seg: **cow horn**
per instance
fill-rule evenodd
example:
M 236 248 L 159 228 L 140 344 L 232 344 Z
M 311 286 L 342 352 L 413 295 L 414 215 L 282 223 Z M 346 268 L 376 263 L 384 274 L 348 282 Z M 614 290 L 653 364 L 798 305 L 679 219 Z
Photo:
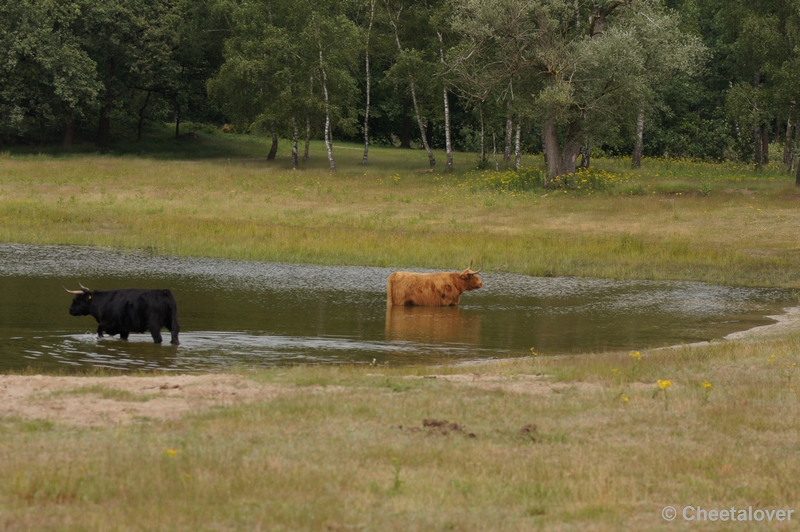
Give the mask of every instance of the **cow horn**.
M 67 292 L 74 295 L 80 295 L 84 293 L 82 290 L 75 290 L 75 291 L 67 289 L 67 288 L 62 285 L 62 286 L 66 292 Z
M 82 290 L 91 291 L 88 287 L 83 286 L 80 282 L 79 280 L 79 285 Z

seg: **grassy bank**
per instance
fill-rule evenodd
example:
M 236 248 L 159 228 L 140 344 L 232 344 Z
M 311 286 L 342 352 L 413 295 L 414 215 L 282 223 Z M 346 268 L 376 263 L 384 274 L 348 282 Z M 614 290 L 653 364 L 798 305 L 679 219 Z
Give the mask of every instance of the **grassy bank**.
M 800 223 L 797 192 L 791 179 L 776 167 L 759 174 L 734 163 L 719 165 L 648 159 L 644 168 L 632 173 L 624 160 L 595 159 L 597 170 L 605 172 L 601 189 L 549 190 L 515 186 L 513 174 L 475 172 L 475 154 L 456 154 L 457 168 L 454 174 L 428 173 L 425 152 L 372 147 L 370 165 L 360 165 L 362 151 L 358 145 L 336 145 L 338 172 L 329 174 L 322 144 L 312 144 L 311 159 L 299 172 L 290 169 L 286 142 L 274 163 L 253 155 L 266 152 L 266 142 L 253 138 L 204 134 L 197 140 L 169 145 L 152 156 L 131 155 L 133 148 L 105 154 L 82 153 L 20 154 L 5 152 L 0 158 L 0 241 L 14 242 L 102 245 L 172 254 L 278 261 L 458 269 L 473 261 L 487 268 L 537 275 L 573 275 L 621 278 L 692 279 L 725 284 L 800 287 L 800 256 L 795 229 Z M 530 155 L 522 161 L 529 168 L 541 167 L 541 159 Z
M 497 362 L 468 368 L 298 367 L 245 373 L 259 385 L 285 390 L 272 400 L 201 410 L 173 421 L 140 420 L 131 426 L 74 427 L 59 421 L 4 418 L 0 423 L 0 518 L 4 530 L 583 530 L 719 529 L 720 522 L 666 523 L 661 516 L 662 507 L 789 509 L 800 499 L 797 436 L 800 430 L 796 367 L 800 341 L 795 337 L 747 343 L 728 343 L 647 353 L 639 358 L 626 353 Z M 83 386 L 78 382 L 72 394 L 91 394 L 96 402 L 143 404 L 159 392 L 111 393 L 108 386 Z M 46 404 L 65 396 L 39 391 L 28 401 Z M 797 513 L 791 522 L 770 522 L 769 530 L 795 529 Z M 736 530 L 763 530 L 766 523 L 735 523 Z M 661 390 L 656 381 L 670 380 L 671 386 Z

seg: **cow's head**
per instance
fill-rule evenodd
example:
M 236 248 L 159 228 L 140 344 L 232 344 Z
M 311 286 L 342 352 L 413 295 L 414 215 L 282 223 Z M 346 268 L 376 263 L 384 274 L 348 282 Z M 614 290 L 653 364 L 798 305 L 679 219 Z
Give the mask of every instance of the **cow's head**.
M 71 306 L 69 312 L 71 315 L 76 316 L 88 315 L 90 310 L 90 306 L 92 299 L 92 291 L 80 283 L 79 282 L 80 290 L 69 290 L 64 286 L 64 290 L 71 294 L 75 295 Z
M 476 275 L 483 269 L 481 268 L 476 271 L 471 270 L 472 263 L 470 263 L 470 266 L 459 274 L 460 278 L 465 281 L 465 290 L 472 290 L 481 288 L 483 284 L 482 280 Z

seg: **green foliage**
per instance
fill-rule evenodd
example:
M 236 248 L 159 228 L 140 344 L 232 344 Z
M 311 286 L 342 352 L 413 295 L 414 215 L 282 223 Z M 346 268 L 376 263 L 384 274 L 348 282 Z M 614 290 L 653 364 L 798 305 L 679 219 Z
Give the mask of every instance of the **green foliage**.
M 564 174 L 553 178 L 550 182 L 550 186 L 558 190 L 568 190 L 583 193 L 589 193 L 609 191 L 620 185 L 622 185 L 629 181 L 629 177 L 622 174 L 599 169 L 595 167 L 591 167 L 586 169 L 581 168 L 572 174 Z
M 490 190 L 503 193 L 512 193 L 530 190 L 537 188 L 542 188 L 544 181 L 544 174 L 541 169 L 534 167 L 522 167 L 519 171 L 507 170 L 502 172 L 488 171 L 484 171 L 469 177 L 470 181 Z

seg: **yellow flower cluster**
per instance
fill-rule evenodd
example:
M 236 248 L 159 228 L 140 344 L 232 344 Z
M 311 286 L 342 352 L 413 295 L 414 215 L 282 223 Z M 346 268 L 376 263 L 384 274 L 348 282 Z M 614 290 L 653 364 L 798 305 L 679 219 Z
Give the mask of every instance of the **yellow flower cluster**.
M 641 353 L 638 351 L 631 351 L 628 356 L 638 361 L 641 361 L 642 357 Z
M 670 380 L 660 380 L 660 379 L 656 381 L 659 388 L 659 389 L 664 390 L 667 388 L 672 386 L 672 384 Z
M 591 193 L 597 191 L 609 190 L 616 185 L 628 181 L 629 177 L 622 174 L 599 169 L 594 167 L 590 167 L 586 169 L 580 169 L 572 174 L 566 174 L 558 176 L 551 181 L 551 185 L 555 188 L 560 189 Z

